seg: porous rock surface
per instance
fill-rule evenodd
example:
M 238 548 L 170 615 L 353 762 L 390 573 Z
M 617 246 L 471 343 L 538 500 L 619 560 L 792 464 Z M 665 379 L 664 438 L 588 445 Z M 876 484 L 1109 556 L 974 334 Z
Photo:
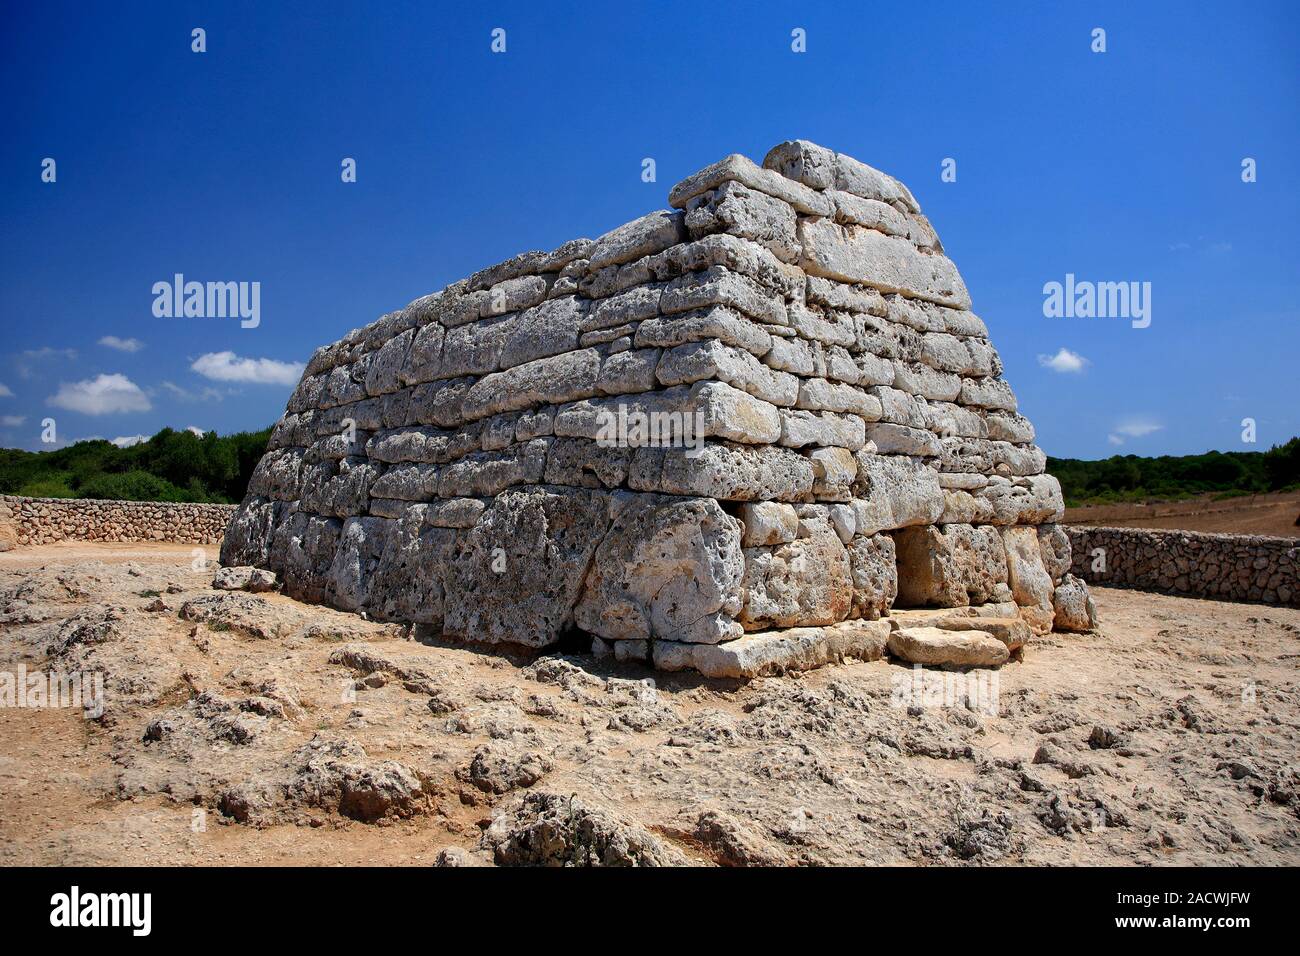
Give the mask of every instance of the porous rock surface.
M 961 278 L 906 186 L 851 158 L 803 140 L 774 147 L 761 166 L 734 154 L 673 187 L 670 205 L 591 240 L 577 239 L 552 252 L 526 252 L 416 301 L 314 353 L 223 540 L 222 563 L 275 571 L 288 595 L 385 620 L 420 623 L 460 641 L 545 647 L 576 627 L 621 659 L 742 677 L 884 652 L 889 630 L 845 629 L 845 622 L 880 620 L 896 603 L 944 608 L 1007 604 L 1036 633 L 1092 623 L 1082 581 L 1061 582 L 1071 563 L 1060 486 L 1049 474 Z M 966 635 L 930 646 L 894 639 L 928 661 L 961 646 L 956 664 L 1006 659 L 1004 642 Z

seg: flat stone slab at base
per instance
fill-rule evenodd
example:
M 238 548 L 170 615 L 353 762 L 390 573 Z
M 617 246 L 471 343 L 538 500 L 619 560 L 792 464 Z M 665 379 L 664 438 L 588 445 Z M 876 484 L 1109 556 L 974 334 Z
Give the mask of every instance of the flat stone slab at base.
M 959 631 L 944 630 L 938 627 L 921 626 L 899 628 L 888 636 L 888 649 L 892 655 L 911 663 L 952 667 L 998 667 L 1009 659 L 1010 652 L 1006 644 L 988 632 L 975 630 Z
M 1028 625 L 1019 617 L 989 617 L 960 616 L 941 618 L 934 626 L 944 630 L 962 632 L 978 631 L 987 633 L 1003 642 L 1011 652 L 1021 648 L 1032 639 L 1032 632 Z
M 654 643 L 653 662 L 657 669 L 672 671 L 694 669 L 709 678 L 750 678 L 790 671 L 810 670 L 848 657 L 870 661 L 881 659 L 891 632 L 888 620 L 852 620 L 824 627 L 803 627 L 777 631 L 752 633 L 738 639 L 715 645 L 691 644 L 659 640 Z

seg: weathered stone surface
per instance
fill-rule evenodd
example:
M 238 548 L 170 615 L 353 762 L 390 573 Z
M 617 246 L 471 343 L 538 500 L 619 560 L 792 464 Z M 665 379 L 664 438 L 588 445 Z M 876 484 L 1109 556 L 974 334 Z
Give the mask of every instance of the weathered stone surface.
M 266 570 L 250 566 L 233 566 L 220 568 L 214 576 L 211 587 L 220 590 L 242 590 L 256 593 L 274 590 L 277 584 L 275 574 Z
M 1006 644 L 987 632 L 978 630 L 954 631 L 925 626 L 905 628 L 893 631 L 888 637 L 888 649 L 891 654 L 911 663 L 955 667 L 997 667 L 1007 662 L 1010 653 Z
M 608 500 L 605 493 L 587 490 L 541 488 L 501 492 L 467 536 L 461 556 L 446 567 L 446 589 L 443 632 L 472 642 L 514 643 L 532 647 L 547 646 L 572 624 L 589 562 L 604 538 L 608 522 Z
M 753 633 L 727 643 L 714 645 L 685 644 L 662 641 L 655 642 L 653 652 L 654 666 L 664 670 L 694 669 L 708 677 L 738 679 L 812 669 L 847 658 L 872 661 L 882 658 L 889 634 L 889 623 L 885 621 L 846 621 L 827 627 L 801 627 L 769 633 Z
M 1007 583 L 1007 559 L 1001 537 L 996 528 L 954 524 L 940 527 L 931 525 L 911 527 L 893 533 L 899 568 L 899 603 L 905 606 L 958 607 L 1000 599 L 999 586 Z
M 1096 611 L 1085 582 L 1067 573 L 1053 592 L 1054 629 L 1068 631 L 1088 631 L 1094 629 L 1096 622 Z
M 857 470 L 853 486 L 854 506 L 857 518 L 856 529 L 858 534 L 869 534 L 921 524 L 933 524 L 943 512 L 944 502 L 936 471 L 908 457 L 858 453 Z
M 889 612 L 897 597 L 899 580 L 894 539 L 885 534 L 854 536 L 846 546 L 852 581 L 852 616 L 874 620 Z
M 1002 539 L 1004 544 L 1008 569 L 1008 582 L 1014 599 L 1020 607 L 1051 608 L 1053 591 L 1052 580 L 1043 564 L 1036 528 L 1024 526 L 1002 528 Z
M 801 531 L 807 534 L 791 542 L 771 547 L 745 548 L 744 553 L 745 566 L 742 584 L 744 602 L 738 619 L 746 630 L 754 630 L 831 624 L 846 618 L 852 609 L 853 587 L 848 553 L 828 521 L 803 522 Z
M 739 516 L 743 525 L 742 546 L 746 548 L 782 544 L 794 541 L 799 531 L 799 519 L 793 505 L 776 502 L 752 502 L 741 505 Z
M 935 626 L 943 630 L 960 631 L 968 631 L 977 630 L 988 634 L 1003 642 L 1009 651 L 1016 651 L 1029 642 L 1032 636 L 1029 626 L 1019 617 L 994 617 L 981 615 L 966 617 L 945 617 L 934 621 Z
M 390 620 L 421 623 L 457 640 L 545 646 L 577 627 L 614 660 L 694 667 L 714 676 L 747 676 L 818 665 L 871 644 L 845 622 L 879 620 L 897 603 L 979 608 L 1001 643 L 1018 648 L 1025 627 L 1076 626 L 1088 619 L 1086 595 L 1071 577 L 1061 493 L 1003 375 L 1002 363 L 932 225 L 902 183 L 862 163 L 804 140 L 773 148 L 761 166 L 734 155 L 678 183 L 665 209 L 555 250 L 524 252 L 393 311 L 314 352 L 224 537 L 223 560 L 275 573 L 287 594 Z M 1294 590 L 1271 565 L 1245 586 L 1262 599 L 1291 599 Z M 0 541 L 26 545 L 42 534 L 8 522 L 0 508 Z
M 576 625 L 607 640 L 659 639 L 691 643 L 715 643 L 739 636 L 741 627 L 732 619 L 742 605 L 741 581 L 744 573 L 740 526 L 711 499 L 638 495 L 622 509 L 609 532 L 600 543 L 575 610 Z
M 829 219 L 800 220 L 798 236 L 802 249 L 800 265 L 809 274 L 843 282 L 864 284 L 886 293 L 901 293 L 958 309 L 970 309 L 969 294 L 954 265 L 944 257 L 924 254 L 907 240 L 858 226 L 842 226 Z

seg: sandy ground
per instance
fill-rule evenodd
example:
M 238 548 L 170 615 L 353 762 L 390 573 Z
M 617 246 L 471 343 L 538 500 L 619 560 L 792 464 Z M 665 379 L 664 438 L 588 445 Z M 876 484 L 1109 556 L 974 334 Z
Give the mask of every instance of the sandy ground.
M 1102 505 L 1066 509 L 1064 524 L 1167 529 L 1220 533 L 1300 537 L 1300 492 L 1287 492 L 1233 498 L 1216 501 L 1210 496 L 1176 502 L 1120 505 Z
M 973 703 L 908 694 L 916 674 L 888 661 L 850 663 L 744 685 L 661 674 L 583 656 L 524 658 L 467 650 L 281 597 L 211 591 L 211 570 L 193 570 L 191 546 L 78 544 L 0 553 L 0 671 L 105 671 L 104 714 L 87 720 L 78 708 L 0 708 L 0 864 L 479 864 L 589 860 L 713 864 L 1300 864 L 1300 612 L 1096 588 L 1100 632 L 1044 638 L 982 685 L 968 674 Z

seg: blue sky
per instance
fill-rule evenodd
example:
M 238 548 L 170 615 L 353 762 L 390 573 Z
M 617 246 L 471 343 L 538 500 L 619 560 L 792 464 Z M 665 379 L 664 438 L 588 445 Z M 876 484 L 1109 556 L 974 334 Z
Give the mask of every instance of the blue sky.
M 824 3 L 483 4 L 195 3 L 99 5 L 7 2 L 0 42 L 0 111 L 0 445 L 40 449 L 40 420 L 53 415 L 61 440 L 150 434 L 164 425 L 233 431 L 272 424 L 292 389 L 283 366 L 389 310 L 514 253 L 600 233 L 665 203 L 674 182 L 733 151 L 757 159 L 782 139 L 809 138 L 879 167 L 909 184 L 960 270 L 1004 360 L 1006 373 L 1048 454 L 1077 457 L 1261 449 L 1300 432 L 1297 391 L 1300 321 L 1295 230 L 1300 218 L 1300 3 Z M 232 319 L 155 318 L 151 287 L 178 272 L 191 279 L 261 282 L 261 325 L 248 330 Z M 1079 280 L 1151 282 L 1151 327 L 1135 330 L 1125 318 L 1044 318 L 1044 282 Z M 1242 418 L 1257 420 L 1258 445 L 1242 444 Z M 342 158 L 357 159 L 357 183 L 340 182 Z M 190 52 L 192 28 L 207 30 L 207 53 Z M 492 28 L 506 29 L 507 53 L 489 51 Z M 642 158 L 656 159 L 658 182 L 641 182 Z M 1241 182 L 1242 158 L 1256 159 L 1258 182 Z M 807 30 L 807 53 L 791 52 L 793 28 Z M 1090 52 L 1094 27 L 1106 29 L 1106 53 Z M 956 159 L 957 182 L 940 182 L 941 162 Z M 41 182 L 43 158 L 56 159 L 57 182 Z

